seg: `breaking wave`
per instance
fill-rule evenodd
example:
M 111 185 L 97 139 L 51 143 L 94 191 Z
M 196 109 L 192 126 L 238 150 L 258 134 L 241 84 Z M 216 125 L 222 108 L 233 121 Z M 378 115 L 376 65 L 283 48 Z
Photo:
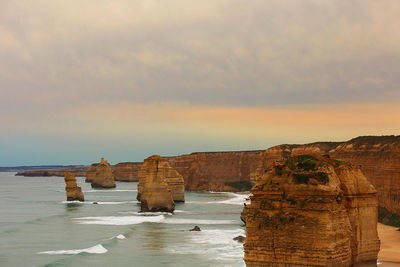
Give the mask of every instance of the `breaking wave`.
M 64 254 L 73 255 L 81 253 L 98 254 L 102 254 L 107 252 L 108 250 L 105 248 L 100 244 L 99 244 L 92 247 L 84 249 L 67 250 L 63 250 L 47 251 L 40 252 L 37 254 L 42 254 L 57 255 Z

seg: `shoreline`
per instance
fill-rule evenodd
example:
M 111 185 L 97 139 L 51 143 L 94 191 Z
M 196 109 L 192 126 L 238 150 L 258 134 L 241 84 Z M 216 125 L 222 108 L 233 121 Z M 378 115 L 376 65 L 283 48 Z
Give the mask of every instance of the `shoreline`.
M 381 245 L 378 257 L 379 266 L 388 267 L 400 266 L 400 232 L 397 227 L 388 226 L 378 222 L 377 231 L 378 229 L 378 235 L 381 241 Z

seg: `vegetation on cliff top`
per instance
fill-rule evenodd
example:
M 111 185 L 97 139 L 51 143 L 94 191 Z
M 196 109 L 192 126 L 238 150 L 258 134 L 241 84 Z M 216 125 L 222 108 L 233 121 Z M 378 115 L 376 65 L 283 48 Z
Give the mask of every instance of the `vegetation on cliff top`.
M 312 155 L 300 155 L 289 158 L 284 161 L 284 165 L 276 165 L 276 173 L 279 175 L 288 174 L 292 174 L 294 178 L 297 183 L 309 184 L 311 179 L 317 180 L 319 182 L 325 184 L 329 182 L 329 178 L 327 173 L 318 170 L 318 166 L 324 162 Z M 289 171 L 284 169 L 286 165 L 289 169 Z

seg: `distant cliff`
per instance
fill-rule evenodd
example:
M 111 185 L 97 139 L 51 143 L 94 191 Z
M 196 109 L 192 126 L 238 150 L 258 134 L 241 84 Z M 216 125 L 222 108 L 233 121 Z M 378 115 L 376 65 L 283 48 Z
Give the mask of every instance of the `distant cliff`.
M 15 176 L 39 177 L 48 177 L 53 176 L 60 177 L 64 177 L 64 173 L 67 172 L 73 173 L 75 176 L 79 176 L 83 177 L 85 176 L 87 171 L 87 167 L 83 167 L 79 166 L 80 167 L 66 168 L 52 169 L 32 170 L 28 170 L 16 173 Z
M 172 167 L 176 169 L 184 178 L 185 182 L 185 189 L 191 191 L 199 191 L 203 190 L 212 191 L 229 191 L 233 192 L 250 190 L 251 186 L 250 179 L 251 174 L 255 171 L 264 151 L 239 151 L 235 152 L 201 152 L 167 158 Z
M 119 163 L 115 165 L 113 171 L 115 178 L 116 181 L 122 181 L 131 182 L 138 181 L 138 173 L 143 163 L 141 162 L 122 162 L 124 163 Z

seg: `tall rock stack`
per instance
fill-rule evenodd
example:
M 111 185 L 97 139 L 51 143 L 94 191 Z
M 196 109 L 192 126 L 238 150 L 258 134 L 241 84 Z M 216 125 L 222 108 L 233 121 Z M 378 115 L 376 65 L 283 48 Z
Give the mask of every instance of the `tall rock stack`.
M 76 200 L 80 201 L 84 201 L 84 196 L 80 186 L 79 188 L 77 185 L 76 179 L 74 174 L 67 172 L 64 173 L 64 178 L 66 186 L 65 188 L 67 197 L 67 201 L 76 201 Z
M 175 208 L 175 206 L 172 192 L 168 185 L 167 180 L 168 168 L 164 163 L 165 159 L 162 158 L 158 155 L 153 155 L 145 160 L 139 172 L 139 176 L 138 193 L 137 199 L 141 202 L 141 211 L 146 212 L 150 211 L 151 212 L 161 211 L 172 212 Z M 180 197 L 179 193 L 176 195 Z
M 95 165 L 95 176 L 92 178 L 91 185 L 94 188 L 112 188 L 116 187 L 114 176 L 112 172 L 111 165 L 103 158 L 101 158 L 101 160 L 99 164 Z
M 247 206 L 245 255 L 244 259 L 248 267 L 257 266 L 352 266 L 354 264 L 376 264 L 379 242 L 377 234 L 377 208 L 376 191 L 359 169 L 345 163 L 318 156 L 306 155 L 301 155 L 288 158 L 276 163 L 265 173 L 258 180 L 252 191 L 251 204 Z

